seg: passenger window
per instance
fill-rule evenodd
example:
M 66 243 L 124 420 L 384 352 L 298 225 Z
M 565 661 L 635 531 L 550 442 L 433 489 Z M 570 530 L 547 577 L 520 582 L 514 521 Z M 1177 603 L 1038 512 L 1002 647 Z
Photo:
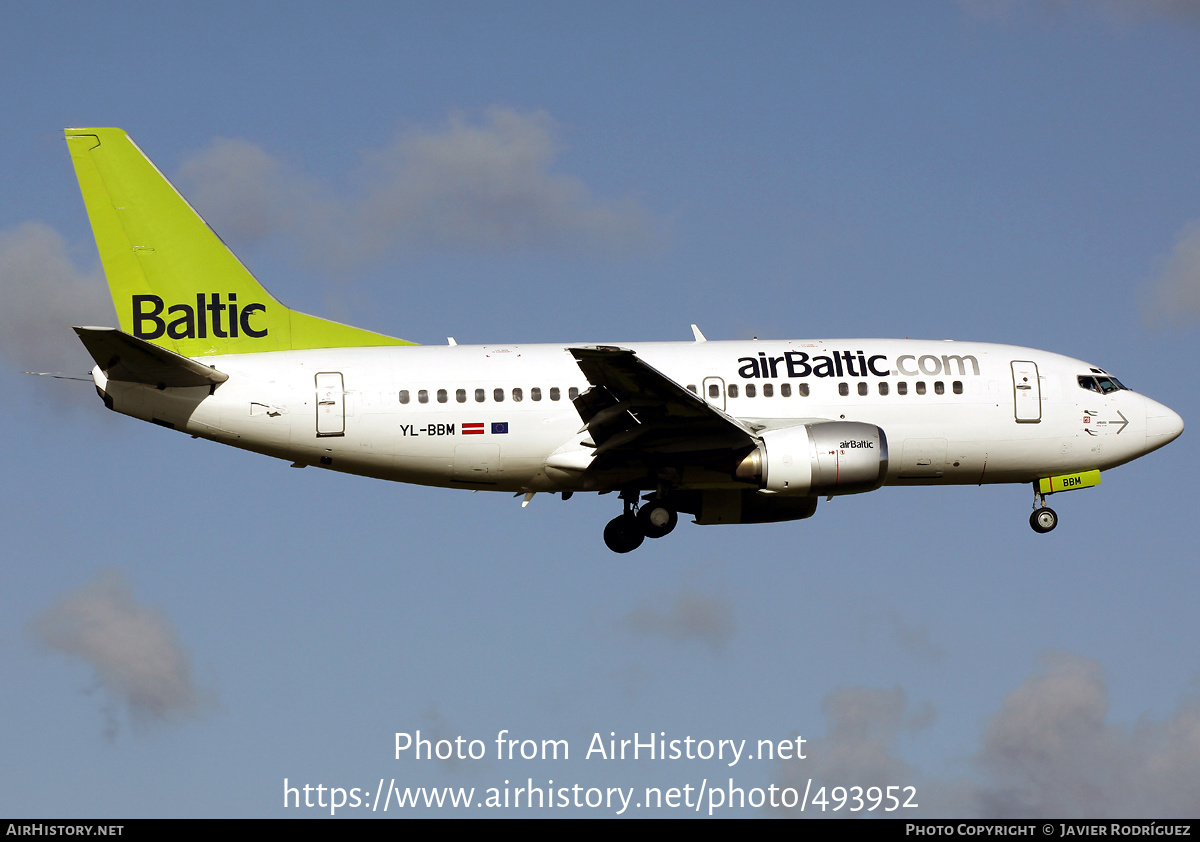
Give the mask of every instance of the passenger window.
M 495 402 L 504 402 L 504 388 L 495 388 L 493 394 L 493 398 Z
M 843 382 L 839 384 L 839 396 L 848 396 L 849 392 L 849 387 L 847 383 Z
M 746 384 L 745 391 L 745 396 L 749 398 L 756 397 L 756 388 L 755 384 Z
M 512 398 L 514 402 L 519 402 L 523 400 L 523 390 L 520 388 L 512 388 Z
M 709 389 L 708 388 L 710 398 L 719 398 L 720 396 L 719 386 L 716 384 L 710 384 Z
M 924 381 L 917 381 L 915 385 L 916 385 L 916 392 L 918 395 L 922 395 L 926 394 L 926 385 Z
M 533 401 L 541 401 L 542 395 L 540 387 L 532 387 L 530 391 L 530 396 Z
M 768 383 L 763 385 L 762 389 L 763 397 L 772 397 L 774 392 L 773 391 L 773 384 Z
M 881 396 L 887 396 L 889 393 L 889 384 L 884 381 L 880 381 L 878 385 L 878 391 Z
M 739 388 L 737 384 L 730 384 L 727 388 L 728 397 L 733 398 L 737 398 L 739 395 Z
M 897 391 L 898 395 L 906 395 L 908 391 L 908 385 L 906 381 L 901 381 L 897 383 Z
M 808 383 L 800 383 L 797 388 L 799 395 L 802 397 L 808 397 L 810 394 L 810 389 Z
M 935 381 L 934 386 L 934 390 L 936 394 L 940 395 L 944 394 L 945 389 L 943 381 Z
M 399 393 L 399 402 L 402 404 L 408 404 L 410 399 L 409 390 L 401 390 Z
M 576 387 L 570 387 L 568 393 L 569 399 L 573 401 L 579 396 L 579 389 Z
M 427 390 L 418 390 L 418 399 L 419 403 L 424 404 L 428 402 L 428 394 Z
M 953 393 L 960 396 L 963 392 L 963 385 L 961 381 L 953 381 L 952 386 Z
M 477 388 L 475 391 L 475 398 L 476 402 L 484 402 L 486 394 L 484 388 Z
M 790 397 L 792 392 L 792 388 L 790 383 L 783 383 L 780 387 L 780 393 L 781 397 Z
M 858 394 L 861 396 L 866 396 L 868 393 L 868 384 L 865 382 L 859 382 L 857 388 Z
M 560 391 L 559 387 L 551 387 L 549 391 L 549 396 L 551 401 L 556 401 L 560 400 Z
M 460 403 L 466 402 L 467 398 L 467 394 L 466 390 L 461 388 L 456 390 L 456 401 Z
M 446 389 L 439 389 L 437 392 L 437 399 L 439 403 L 446 403 L 448 399 L 448 394 Z

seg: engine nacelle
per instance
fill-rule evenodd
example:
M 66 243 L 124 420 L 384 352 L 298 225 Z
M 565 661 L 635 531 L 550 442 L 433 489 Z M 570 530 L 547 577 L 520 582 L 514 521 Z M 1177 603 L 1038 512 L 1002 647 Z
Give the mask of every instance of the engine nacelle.
M 888 465 L 888 449 L 885 432 L 877 426 L 860 422 L 830 421 L 766 431 L 760 437 L 762 443 L 739 464 L 735 475 L 740 479 L 758 483 L 763 490 L 788 495 L 844 495 L 876 490 L 886 480 Z

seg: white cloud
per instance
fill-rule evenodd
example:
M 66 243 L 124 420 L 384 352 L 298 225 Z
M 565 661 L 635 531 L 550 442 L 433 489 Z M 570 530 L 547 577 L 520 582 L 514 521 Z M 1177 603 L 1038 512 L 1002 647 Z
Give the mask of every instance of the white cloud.
M 253 242 L 262 239 L 284 224 L 289 204 L 289 193 L 295 190 L 295 176 L 286 173 L 282 164 L 256 145 L 241 139 L 215 138 L 209 147 L 189 157 L 180 168 L 180 180 L 190 186 L 187 192 L 189 201 L 211 215 L 220 219 L 222 229 L 238 239 Z
M 384 148 L 364 152 L 359 195 L 346 200 L 244 140 L 219 139 L 187 160 L 180 171 L 183 191 L 215 227 L 251 243 L 277 233 L 294 237 L 307 256 L 330 266 L 343 266 L 393 253 L 439 250 L 514 251 L 593 251 L 622 254 L 652 246 L 659 237 L 657 222 L 641 204 L 631 200 L 598 200 L 580 178 L 555 171 L 561 129 L 546 113 L 491 107 L 477 124 L 456 113 L 440 128 L 408 131 Z
M 79 270 L 70 254 L 64 238 L 51 227 L 39 222 L 26 222 L 15 228 L 0 232 L 0 354 L 26 370 L 51 371 L 84 375 L 93 364 L 70 326 L 87 324 L 116 325 L 116 319 L 103 275 L 98 266 L 90 270 Z
M 1195 322 L 1200 316 L 1200 220 L 1193 220 L 1183 227 L 1177 236 L 1174 248 L 1161 275 L 1154 284 L 1146 310 L 1147 318 L 1153 322 L 1165 322 L 1180 325 Z
M 581 179 L 552 171 L 560 147 L 558 126 L 545 112 L 523 113 L 507 108 L 489 108 L 481 125 L 472 125 L 461 115 L 452 115 L 444 130 L 406 132 L 391 147 L 368 156 L 369 171 L 379 174 L 365 200 L 362 219 L 378 247 L 397 236 L 411 245 L 489 249 L 531 248 L 542 249 L 610 248 L 623 249 L 648 245 L 654 225 L 647 211 L 633 201 L 603 202 L 596 200 Z
M 1110 722 L 1108 694 L 1101 665 L 1070 653 L 1051 653 L 1040 669 L 1009 695 L 987 725 L 971 763 L 974 773 L 951 778 L 933 778 L 906 762 L 897 749 L 900 736 L 929 724 L 935 715 L 930 705 L 910 709 L 902 689 L 842 688 L 829 693 L 822 707 L 828 721 L 826 735 L 807 742 L 807 761 L 786 763 L 778 783 L 803 790 L 807 778 L 826 786 L 916 786 L 918 810 L 901 814 L 958 818 L 1188 818 L 1200 813 L 1200 699 L 1189 698 L 1161 722 L 1144 717 L 1133 727 Z
M 678 642 L 697 641 L 705 644 L 715 651 L 720 651 L 736 631 L 732 601 L 727 597 L 719 595 L 706 595 L 690 588 L 667 600 L 647 598 L 643 600 L 626 616 L 625 625 L 637 634 L 664 637 Z
M 1046 817 L 1183 818 L 1200 814 L 1200 703 L 1195 698 L 1184 703 L 1163 722 L 1144 719 L 1131 729 L 1108 722 L 1108 695 L 1099 663 L 1061 652 L 1047 657 L 1043 668 L 1009 696 L 988 727 L 978 759 L 985 781 L 979 792 L 981 814 L 987 817 Z
M 824 787 L 828 795 L 833 787 L 882 787 L 911 785 L 916 779 L 915 770 L 895 752 L 895 743 L 903 732 L 918 730 L 929 725 L 934 717 L 932 706 L 926 704 L 911 710 L 905 694 L 900 687 L 886 689 L 863 687 L 838 688 L 825 697 L 821 708 L 829 724 L 824 738 L 808 740 L 805 746 L 805 760 L 786 760 L 780 784 L 803 792 L 809 779 Z M 830 812 L 814 811 L 811 806 L 802 813 L 798 808 L 782 812 L 810 817 L 852 817 L 856 813 L 847 809 Z
M 170 620 L 161 612 L 136 602 L 127 583 L 116 571 L 107 571 L 81 590 L 66 595 L 31 621 L 29 631 L 39 643 L 53 650 L 83 661 L 95 670 L 96 679 L 112 704 L 127 709 L 134 721 L 167 720 L 198 714 L 205 706 L 206 696 L 193 682 L 189 659 Z
M 946 651 L 936 642 L 930 629 L 922 623 L 910 621 L 893 610 L 866 616 L 863 620 L 864 636 L 874 644 L 880 642 L 890 643 L 898 652 L 916 660 L 928 664 L 936 664 L 945 660 Z

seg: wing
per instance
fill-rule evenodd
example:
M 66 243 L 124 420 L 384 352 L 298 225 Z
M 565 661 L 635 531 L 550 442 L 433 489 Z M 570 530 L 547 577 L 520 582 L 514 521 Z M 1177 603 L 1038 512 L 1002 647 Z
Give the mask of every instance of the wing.
M 755 433 L 741 422 L 723 412 L 641 360 L 632 350 L 609 346 L 568 347 L 592 387 L 573 400 L 597 454 L 588 471 L 593 476 L 609 473 L 640 473 L 683 467 L 709 468 L 724 472 L 757 443 Z

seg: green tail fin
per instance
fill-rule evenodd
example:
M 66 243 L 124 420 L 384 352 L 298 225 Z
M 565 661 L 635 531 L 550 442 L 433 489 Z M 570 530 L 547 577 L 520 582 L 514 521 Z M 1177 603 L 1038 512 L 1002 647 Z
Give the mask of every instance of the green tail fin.
M 135 144 L 122 129 L 113 128 L 65 129 L 65 135 L 122 330 L 187 357 L 315 348 L 410 345 L 414 343 L 292 311 L 271 296 Z

